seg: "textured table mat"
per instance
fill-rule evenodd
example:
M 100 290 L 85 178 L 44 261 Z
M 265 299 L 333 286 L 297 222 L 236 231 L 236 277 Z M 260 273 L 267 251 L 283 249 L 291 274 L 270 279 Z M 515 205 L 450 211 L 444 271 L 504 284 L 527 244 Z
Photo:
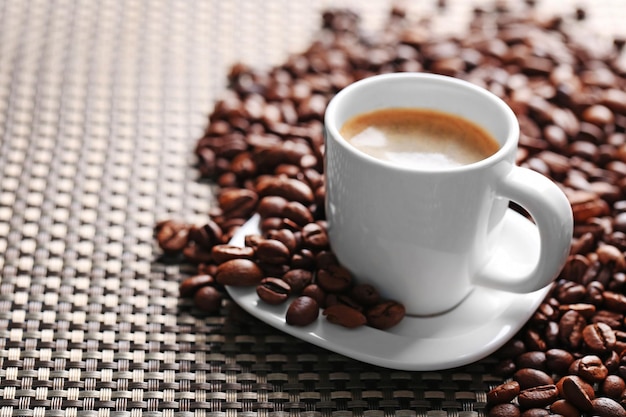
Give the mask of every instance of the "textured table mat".
M 236 60 L 263 67 L 279 63 L 289 54 L 303 49 L 319 25 L 320 13 L 331 1 L 172 1 L 5 0 L 0 7 L 0 416 L 141 416 L 302 415 L 388 415 L 469 416 L 485 414 L 485 393 L 501 380 L 486 372 L 490 359 L 459 369 L 441 372 L 403 372 L 374 367 L 319 349 L 265 326 L 227 301 L 218 316 L 203 316 L 178 297 L 178 284 L 185 267 L 159 263 L 152 232 L 156 220 L 175 217 L 190 223 L 203 222 L 213 202 L 211 185 L 198 181 L 192 150 L 215 100 L 225 87 L 227 70 Z M 589 11 L 589 24 L 607 32 L 618 32 L 626 11 L 620 1 L 595 1 Z M 389 2 L 351 2 L 331 4 L 350 7 L 362 14 L 364 25 L 375 28 L 390 7 Z M 441 30 L 453 30 L 466 22 L 471 2 L 453 2 L 440 20 Z M 434 2 L 417 2 L 421 11 L 435 11 Z M 563 9 L 562 1 L 542 6 Z

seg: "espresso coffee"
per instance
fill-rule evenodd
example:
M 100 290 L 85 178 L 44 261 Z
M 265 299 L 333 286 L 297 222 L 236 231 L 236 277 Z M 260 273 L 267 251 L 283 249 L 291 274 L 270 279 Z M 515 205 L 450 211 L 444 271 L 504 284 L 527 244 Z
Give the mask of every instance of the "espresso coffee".
M 392 162 L 405 167 L 414 167 L 420 169 L 444 169 L 474 163 L 484 159 L 498 151 L 499 143 L 481 127 L 471 121 L 455 115 L 430 109 L 416 108 L 388 108 L 360 114 L 348 120 L 340 130 L 341 135 L 356 148 L 373 157 Z

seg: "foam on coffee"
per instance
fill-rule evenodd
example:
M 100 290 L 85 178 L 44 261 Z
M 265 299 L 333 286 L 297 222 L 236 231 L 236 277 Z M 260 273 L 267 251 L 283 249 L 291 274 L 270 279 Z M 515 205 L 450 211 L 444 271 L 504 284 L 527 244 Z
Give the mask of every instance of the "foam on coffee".
M 347 121 L 340 130 L 341 135 L 356 148 L 376 158 L 396 163 L 402 166 L 424 169 L 442 169 L 474 163 L 484 159 L 498 151 L 499 147 L 498 142 L 480 126 L 464 118 L 447 113 L 429 109 L 415 108 L 387 108 L 357 115 Z

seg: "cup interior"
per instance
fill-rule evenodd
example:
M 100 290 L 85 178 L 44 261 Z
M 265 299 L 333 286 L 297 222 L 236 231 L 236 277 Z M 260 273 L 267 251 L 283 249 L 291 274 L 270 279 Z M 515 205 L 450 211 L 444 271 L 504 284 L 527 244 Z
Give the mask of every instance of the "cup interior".
M 499 158 L 501 154 L 510 152 L 517 146 L 519 127 L 516 117 L 508 105 L 498 97 L 485 89 L 465 81 L 447 76 L 422 73 L 397 73 L 373 76 L 359 81 L 343 89 L 332 99 L 327 108 L 325 116 L 325 126 L 329 134 L 340 143 L 356 152 L 361 152 L 348 144 L 338 131 L 351 118 L 359 114 L 385 108 L 424 108 L 436 110 L 459 116 L 478 124 L 493 136 L 499 142 L 500 150 L 484 160 L 467 166 L 479 164 L 492 158 Z

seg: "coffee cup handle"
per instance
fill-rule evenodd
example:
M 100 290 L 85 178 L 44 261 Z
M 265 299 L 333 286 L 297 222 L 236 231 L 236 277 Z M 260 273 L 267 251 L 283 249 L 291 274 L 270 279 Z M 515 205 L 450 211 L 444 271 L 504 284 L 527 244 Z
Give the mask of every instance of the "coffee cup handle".
M 501 290 L 518 293 L 529 293 L 540 289 L 552 283 L 558 275 L 569 253 L 573 230 L 573 218 L 571 206 L 565 195 L 557 185 L 546 177 L 530 169 L 514 166 L 507 176 L 503 177 L 497 187 L 497 192 L 499 196 L 510 200 L 522 206 L 532 217 L 539 232 L 540 247 L 538 261 L 530 271 L 521 271 L 500 264 L 494 259 L 487 262 L 476 277 L 475 284 Z

